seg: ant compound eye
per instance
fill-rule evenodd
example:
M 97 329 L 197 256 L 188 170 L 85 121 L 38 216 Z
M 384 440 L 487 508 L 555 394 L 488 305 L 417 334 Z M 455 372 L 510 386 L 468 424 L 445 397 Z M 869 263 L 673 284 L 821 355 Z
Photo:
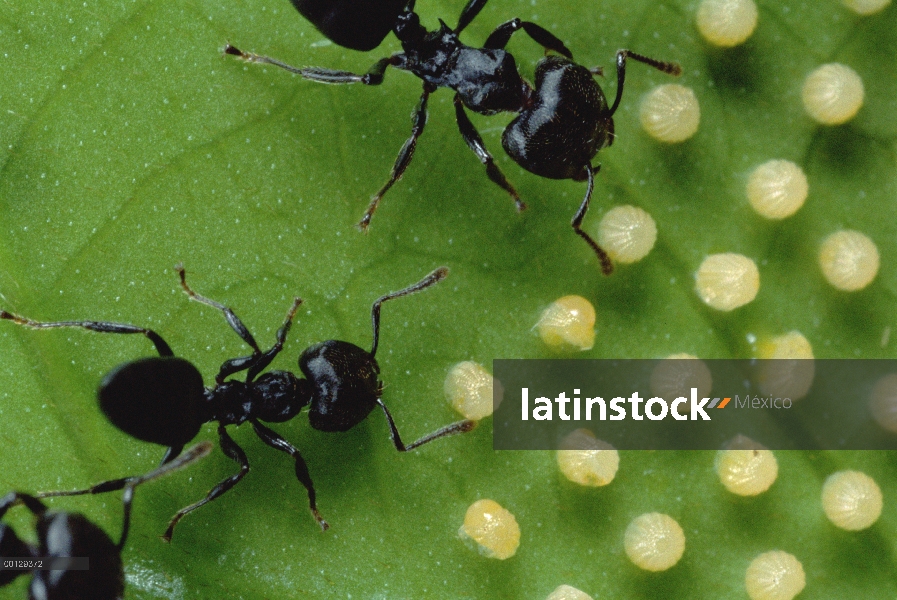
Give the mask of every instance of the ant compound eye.
M 756 297 L 760 285 L 759 272 L 755 262 L 746 256 L 734 253 L 708 255 L 699 267 L 696 276 L 696 290 L 702 301 L 712 308 L 722 311 L 730 311 L 749 303 Z
M 699 6 L 696 17 L 697 27 L 702 36 L 710 43 L 720 47 L 731 47 L 741 44 L 751 36 L 756 27 L 758 19 L 758 11 L 754 0 L 704 0 Z
M 666 84 L 654 88 L 642 101 L 640 111 L 640 118 L 643 129 L 652 137 L 659 141 L 667 143 L 677 143 L 682 142 L 690 138 L 697 132 L 700 121 L 700 108 L 697 98 L 691 89 L 678 84 Z
M 880 265 L 880 258 L 876 244 L 867 236 L 857 231 L 843 230 L 829 235 L 821 244 L 819 255 L 819 264 L 825 279 L 834 287 L 843 291 L 858 291 L 869 285 L 876 276 Z
M 746 191 L 749 202 L 754 210 L 761 216 L 768 219 L 782 219 L 792 215 L 803 206 L 808 194 L 808 184 L 806 176 L 801 168 L 794 163 L 786 160 L 771 160 L 756 167 L 749 177 Z
M 680 560 L 685 548 L 685 538 L 683 530 L 676 520 L 665 514 L 655 512 L 641 515 L 632 521 L 626 529 L 624 537 L 624 546 L 627 555 L 634 564 L 640 568 L 653 572 L 664 571 L 672 567 Z
M 594 346 L 596 314 L 594 308 L 590 302 L 581 296 L 570 295 L 558 299 L 545 309 L 535 327 L 543 341 L 551 347 L 558 348 L 567 345 L 573 346 L 583 350 L 589 350 Z
M 462 539 L 471 540 L 478 546 L 479 552 L 485 556 L 502 560 L 512 557 L 518 549 L 520 540 L 520 528 L 513 514 L 493 500 L 489 499 L 483 499 L 475 502 L 469 507 L 466 513 L 463 525 L 459 531 L 459 535 Z
M 822 506 L 827 517 L 835 526 L 848 531 L 858 531 L 866 529 L 874 524 L 880 516 L 883 508 L 883 498 L 881 490 L 875 480 L 862 472 L 848 470 L 834 473 L 827 478 L 822 489 Z
M 746 572 L 745 583 L 747 592 L 751 600 L 791 600 L 805 588 L 805 574 L 801 563 L 792 555 L 783 551 L 772 551 L 757 556 L 751 563 Z
M 838 63 L 829 63 L 818 68 L 808 75 L 803 85 L 802 96 L 805 109 L 811 118 L 824 125 L 836 125 L 844 123 L 853 118 L 862 106 L 864 98 L 864 86 L 862 80 L 856 72 L 848 66 Z

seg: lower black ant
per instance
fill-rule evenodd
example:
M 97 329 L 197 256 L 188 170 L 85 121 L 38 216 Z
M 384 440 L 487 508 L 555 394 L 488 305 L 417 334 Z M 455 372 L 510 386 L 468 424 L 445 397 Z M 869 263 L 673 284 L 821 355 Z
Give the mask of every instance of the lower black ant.
M 68 492 L 55 492 L 33 495 L 20 492 L 11 492 L 0 499 L 0 519 L 15 505 L 22 504 L 36 517 L 37 546 L 22 541 L 11 527 L 0 521 L 0 555 L 6 560 L 16 559 L 33 568 L 33 578 L 30 585 L 29 599 L 86 600 L 121 600 L 125 587 L 121 554 L 128 537 L 134 488 L 141 484 L 170 473 L 206 456 L 211 452 L 212 444 L 207 441 L 198 444 L 148 474 L 129 478 L 124 485 L 122 533 L 117 544 L 101 529 L 82 514 L 51 510 L 38 498 L 50 496 L 72 495 Z M 28 570 L 0 570 L 0 587 L 5 587 Z M 63 559 L 84 558 L 89 560 L 88 568 L 80 568 Z
M 423 91 L 412 117 L 412 134 L 400 151 L 387 183 L 374 195 L 358 227 L 366 229 L 382 197 L 404 173 L 426 124 L 428 96 L 439 87 L 453 88 L 457 124 L 464 141 L 485 166 L 489 178 L 512 196 L 518 211 L 526 208 L 518 193 L 497 166 L 464 109 L 489 116 L 504 111 L 520 113 L 503 132 L 502 145 L 511 158 L 523 168 L 544 178 L 588 181 L 586 194 L 570 225 L 586 241 L 599 258 L 604 274 L 611 274 L 613 267 L 607 254 L 581 227 L 594 188 L 594 174 L 600 167 L 590 163 L 599 150 L 614 142 L 613 116 L 619 106 L 623 92 L 627 57 L 669 74 L 681 75 L 680 65 L 657 60 L 624 49 L 616 53 L 617 85 L 615 98 L 610 106 L 593 76 L 602 74 L 599 68 L 590 70 L 573 62 L 572 54 L 559 38 L 537 24 L 515 18 L 496 27 L 481 49 L 462 44 L 458 36 L 483 8 L 488 0 L 468 0 L 454 31 L 440 20 L 440 29 L 428 33 L 414 10 L 414 2 L 331 3 L 327 0 L 294 0 L 295 6 L 332 40 L 349 48 L 370 49 L 389 32 L 379 25 L 392 19 L 392 30 L 405 50 L 378 61 L 364 75 L 317 67 L 296 68 L 270 57 L 244 52 L 228 43 L 224 52 L 250 62 L 270 64 L 314 81 L 333 84 L 381 85 L 387 66 L 411 72 L 423 80 Z M 546 50 L 561 55 L 544 57 L 535 68 L 535 89 L 520 76 L 513 56 L 504 50 L 512 35 L 521 29 Z M 359 30 L 362 44 L 352 45 L 349 29 Z M 371 28 L 370 35 L 365 35 L 365 23 Z
M 476 424 L 468 419 L 454 423 L 405 445 L 390 413 L 380 396 L 383 388 L 375 355 L 378 347 L 381 304 L 387 301 L 421 291 L 446 278 L 448 269 L 438 268 L 416 284 L 379 298 L 372 306 L 373 343 L 369 352 L 349 342 L 330 340 L 308 347 L 298 359 L 304 380 L 287 371 L 262 372 L 281 351 L 301 300 L 296 297 L 276 335 L 276 343 L 264 353 L 246 327 L 230 308 L 194 292 L 187 284 L 183 266 L 176 266 L 182 286 L 191 299 L 221 311 L 229 325 L 253 351 L 251 355 L 226 360 L 221 366 L 212 387 L 204 387 L 201 374 L 192 363 L 176 356 L 162 337 L 152 330 L 126 324 L 90 321 L 38 322 L 0 310 L 0 317 L 31 328 L 77 327 L 104 333 L 143 334 L 153 342 L 159 356 L 138 359 L 118 366 L 105 376 L 98 388 L 99 407 L 116 427 L 139 440 L 169 446 L 161 462 L 165 464 L 179 455 L 184 445 L 195 437 L 203 423 L 216 421 L 222 452 L 240 465 L 240 471 L 216 485 L 203 499 L 180 510 L 171 520 L 163 538 L 170 542 L 175 526 L 185 515 L 227 492 L 250 471 L 246 454 L 228 434 L 225 427 L 249 422 L 262 442 L 295 458 L 295 475 L 307 490 L 311 512 L 323 530 L 330 527 L 317 510 L 315 490 L 306 464 L 298 449 L 260 421 L 280 423 L 292 419 L 307 405 L 311 427 L 324 431 L 346 431 L 362 421 L 379 405 L 387 420 L 395 449 L 404 452 L 441 437 L 470 431 Z M 68 495 L 101 493 L 125 487 L 131 479 L 123 478 L 98 484 L 88 489 L 64 493 Z M 230 376 L 246 370 L 245 380 L 225 380 Z

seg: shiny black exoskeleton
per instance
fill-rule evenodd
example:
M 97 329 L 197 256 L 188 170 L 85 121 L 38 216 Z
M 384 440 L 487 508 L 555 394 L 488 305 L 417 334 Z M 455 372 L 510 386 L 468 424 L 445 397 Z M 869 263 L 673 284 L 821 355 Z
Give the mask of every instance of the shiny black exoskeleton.
M 177 523 L 187 514 L 228 491 L 250 471 L 246 454 L 227 433 L 226 426 L 249 422 L 262 442 L 294 457 L 296 478 L 307 488 L 310 509 L 323 530 L 329 527 L 317 510 L 315 490 L 305 461 L 297 448 L 261 422 L 286 422 L 308 405 L 311 426 L 322 431 L 345 431 L 364 420 L 377 405 L 386 417 L 396 450 L 407 451 L 440 437 L 470 431 L 476 423 L 466 420 L 450 424 L 412 443 L 404 444 L 388 409 L 381 399 L 382 385 L 375 356 L 379 339 L 380 308 L 383 302 L 417 292 L 440 282 L 447 274 L 447 268 L 438 268 L 418 283 L 379 298 L 372 306 L 373 343 L 370 352 L 346 341 L 328 340 L 305 349 L 298 361 L 304 380 L 285 370 L 260 374 L 282 349 L 301 299 L 296 297 L 270 349 L 263 352 L 248 330 L 230 308 L 195 293 L 187 284 L 184 268 L 177 266 L 184 292 L 192 299 L 222 311 L 228 324 L 253 351 L 250 355 L 227 360 L 221 365 L 213 387 L 204 387 L 201 374 L 191 362 L 175 357 L 169 345 L 155 331 L 126 324 L 88 321 L 38 322 L 0 310 L 0 317 L 31 328 L 77 327 L 104 333 L 143 334 L 153 342 L 159 355 L 125 363 L 108 373 L 98 388 L 99 407 L 114 425 L 134 438 L 168 447 L 162 464 L 179 455 L 184 445 L 195 437 L 203 423 L 217 421 L 221 450 L 240 465 L 240 471 L 215 486 L 205 498 L 179 511 L 171 520 L 163 539 L 169 540 Z M 99 493 L 123 488 L 130 481 L 129 477 L 104 482 L 86 489 L 66 494 Z M 226 378 L 246 370 L 244 381 Z
M 122 532 L 118 543 L 114 543 L 106 533 L 82 514 L 51 510 L 38 498 L 71 494 L 66 492 L 33 495 L 20 492 L 11 492 L 0 499 L 0 519 L 15 505 L 22 504 L 36 516 L 37 545 L 22 541 L 10 526 L 0 521 L 0 556 L 6 560 L 17 559 L 34 562 L 39 559 L 40 569 L 34 570 L 28 596 L 30 600 L 121 600 L 125 587 L 121 553 L 128 537 L 133 491 L 136 486 L 176 470 L 209 454 L 212 447 L 211 442 L 203 442 L 191 448 L 175 459 L 146 475 L 130 478 L 124 486 Z M 48 559 L 55 560 L 73 558 L 88 558 L 88 569 L 62 568 L 49 569 Z M 8 585 L 29 570 L 0 570 L 0 588 Z
M 469 0 L 453 30 L 440 20 L 440 29 L 428 32 L 420 23 L 412 0 L 292 0 L 297 9 L 333 42 L 357 50 L 372 50 L 388 35 L 390 24 L 404 51 L 377 61 L 365 75 L 322 68 L 296 68 L 270 57 L 244 52 L 228 44 L 224 51 L 248 61 L 271 64 L 315 81 L 336 84 L 359 83 L 379 86 L 388 66 L 409 71 L 423 80 L 423 92 L 412 118 L 412 133 L 398 155 L 389 180 L 373 198 L 359 226 L 366 229 L 382 197 L 404 173 L 426 124 L 428 96 L 441 86 L 455 90 L 454 103 L 459 130 L 466 143 L 484 165 L 490 179 L 511 195 L 519 211 L 526 207 L 517 192 L 497 166 L 464 109 L 487 115 L 508 111 L 520 114 L 504 131 L 502 143 L 507 153 L 524 169 L 546 178 L 588 181 L 587 193 L 571 223 L 575 232 L 585 240 L 596 253 L 606 274 L 612 271 L 611 259 L 581 227 L 594 187 L 594 173 L 599 169 L 590 162 L 601 148 L 611 145 L 614 135 L 613 116 L 621 101 L 627 57 L 676 76 L 682 72 L 677 64 L 659 61 L 622 49 L 617 54 L 617 87 L 615 100 L 610 106 L 594 79 L 601 69 L 590 70 L 573 62 L 572 55 L 560 39 L 538 25 L 515 18 L 495 28 L 482 48 L 466 47 L 458 36 L 483 8 L 488 0 Z M 512 35 L 521 29 L 546 49 L 562 56 L 549 56 L 538 62 L 534 88 L 520 76 L 513 56 L 504 50 Z

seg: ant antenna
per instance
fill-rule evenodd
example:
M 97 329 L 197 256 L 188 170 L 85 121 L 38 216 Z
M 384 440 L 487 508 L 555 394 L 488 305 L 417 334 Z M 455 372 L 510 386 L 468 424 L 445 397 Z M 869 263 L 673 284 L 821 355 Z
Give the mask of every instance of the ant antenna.
M 380 298 L 373 304 L 372 309 L 373 343 L 370 353 L 371 357 L 375 355 L 377 350 L 379 339 L 379 331 L 380 309 L 383 302 L 418 292 L 435 284 L 447 277 L 449 271 L 447 267 L 439 267 L 420 281 L 406 288 L 399 291 L 390 293 Z

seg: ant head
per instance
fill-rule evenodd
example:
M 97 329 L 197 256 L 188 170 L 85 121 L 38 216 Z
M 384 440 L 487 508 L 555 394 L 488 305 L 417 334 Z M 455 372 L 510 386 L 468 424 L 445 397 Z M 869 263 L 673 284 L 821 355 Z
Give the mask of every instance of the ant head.
M 315 345 L 305 350 L 299 358 L 299 367 L 310 383 L 313 395 L 309 412 L 309 420 L 313 428 L 323 431 L 346 431 L 366 418 L 376 405 L 380 393 L 379 366 L 371 353 L 349 342 L 330 340 Z
M 531 98 L 531 106 L 523 109 L 503 132 L 502 145 L 509 156 L 526 170 L 546 178 L 584 180 L 587 176 L 586 167 L 599 150 L 609 144 L 612 128 L 605 97 L 590 71 L 562 56 L 550 55 L 539 61 L 536 68 L 535 90 Z
M 205 391 L 200 373 L 191 363 L 183 359 L 172 357 L 153 357 L 138 360 L 121 365 L 109 373 L 101 382 L 98 391 L 98 397 L 101 410 L 114 425 L 124 432 L 138 439 L 171 447 L 181 446 L 193 439 L 206 419 L 203 410 Z
M 309 405 L 313 394 L 313 388 L 310 382 L 299 378 L 287 371 L 272 371 L 262 375 L 253 382 L 253 415 L 260 420 L 268 422 L 284 422 L 290 420 L 300 412 L 303 407 Z

